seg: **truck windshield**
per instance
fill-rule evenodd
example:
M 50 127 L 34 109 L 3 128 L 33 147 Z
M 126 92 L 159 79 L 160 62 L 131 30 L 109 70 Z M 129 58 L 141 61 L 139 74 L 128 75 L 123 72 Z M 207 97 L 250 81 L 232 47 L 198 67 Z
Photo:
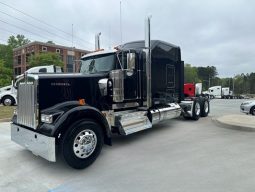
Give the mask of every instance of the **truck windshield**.
M 106 55 L 97 55 L 82 59 L 81 64 L 80 72 L 86 74 L 98 73 L 102 72 L 106 72 L 110 71 L 114 69 L 115 59 L 115 54 L 108 54 Z

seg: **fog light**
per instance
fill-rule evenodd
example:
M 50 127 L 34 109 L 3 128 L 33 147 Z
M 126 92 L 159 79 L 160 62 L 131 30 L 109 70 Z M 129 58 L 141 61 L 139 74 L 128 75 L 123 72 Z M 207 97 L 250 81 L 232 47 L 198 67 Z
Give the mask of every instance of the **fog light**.
M 52 115 L 42 114 L 41 117 L 41 122 L 45 123 L 49 123 L 49 124 L 53 122 L 53 116 Z

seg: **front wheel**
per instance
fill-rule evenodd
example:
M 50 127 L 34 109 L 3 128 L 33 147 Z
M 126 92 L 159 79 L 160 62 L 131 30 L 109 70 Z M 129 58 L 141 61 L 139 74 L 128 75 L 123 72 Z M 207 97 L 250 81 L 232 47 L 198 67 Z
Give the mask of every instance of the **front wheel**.
M 76 169 L 82 169 L 87 167 L 93 163 L 96 159 L 100 153 L 102 148 L 103 142 L 103 137 L 102 130 L 99 124 L 93 121 L 94 120 L 88 120 L 86 119 L 72 125 L 69 130 L 65 133 L 61 143 L 61 152 L 66 162 L 72 167 Z

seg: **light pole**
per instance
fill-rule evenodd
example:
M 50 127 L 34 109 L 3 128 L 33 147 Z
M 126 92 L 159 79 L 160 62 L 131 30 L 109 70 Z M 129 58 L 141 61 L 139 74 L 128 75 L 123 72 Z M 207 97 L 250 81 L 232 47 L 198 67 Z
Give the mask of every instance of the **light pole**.
M 233 81 L 233 95 L 234 93 L 234 82 L 235 76 L 234 74 Z

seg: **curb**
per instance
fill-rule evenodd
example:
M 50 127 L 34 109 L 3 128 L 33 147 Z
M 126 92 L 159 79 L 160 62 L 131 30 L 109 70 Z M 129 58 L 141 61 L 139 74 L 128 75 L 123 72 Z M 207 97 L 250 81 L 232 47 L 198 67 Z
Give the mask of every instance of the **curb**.
M 243 125 L 244 126 L 236 125 L 228 123 L 222 121 L 217 118 L 213 117 L 212 120 L 217 126 L 229 129 L 242 131 L 251 132 L 255 132 L 255 128 Z
M 3 122 L 10 122 L 12 120 L 10 118 L 6 118 L 4 119 L 0 119 L 0 123 Z

